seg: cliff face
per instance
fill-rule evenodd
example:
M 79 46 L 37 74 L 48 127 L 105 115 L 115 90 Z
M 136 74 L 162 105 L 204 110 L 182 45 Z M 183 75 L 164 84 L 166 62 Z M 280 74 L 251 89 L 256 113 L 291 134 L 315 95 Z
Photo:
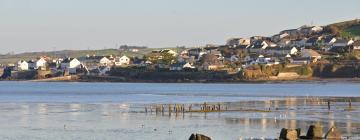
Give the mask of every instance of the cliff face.
M 332 64 L 321 64 L 313 67 L 314 73 L 313 71 L 313 75 L 314 77 L 327 78 L 351 78 L 360 77 L 360 67 L 357 65 L 350 65 Z

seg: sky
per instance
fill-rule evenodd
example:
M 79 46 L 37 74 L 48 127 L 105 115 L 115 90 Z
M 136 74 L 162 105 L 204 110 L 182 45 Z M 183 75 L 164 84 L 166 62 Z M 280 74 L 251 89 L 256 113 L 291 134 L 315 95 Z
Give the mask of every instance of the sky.
M 256 35 L 270 36 L 284 29 L 295 28 L 305 25 L 324 25 L 335 22 L 360 18 L 360 0 L 244 0 L 0 0 L 0 53 L 14 52 L 15 53 L 41 51 L 48 51 L 69 49 L 77 50 L 115 48 L 123 44 L 153 47 L 172 47 L 181 46 L 194 47 L 209 44 L 224 44 L 228 38 L 237 37 L 248 37 Z

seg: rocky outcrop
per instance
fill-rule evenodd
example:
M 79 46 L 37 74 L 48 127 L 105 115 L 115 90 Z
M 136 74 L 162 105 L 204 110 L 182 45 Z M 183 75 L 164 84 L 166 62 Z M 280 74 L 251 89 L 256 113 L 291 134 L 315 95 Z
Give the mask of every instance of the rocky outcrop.
M 327 133 L 325 135 L 325 139 L 330 140 L 341 140 L 341 132 L 334 126 L 332 127 L 331 127 Z
M 211 140 L 211 138 L 201 134 L 192 134 L 189 139 L 190 140 Z
M 280 133 L 280 135 L 279 139 L 282 140 L 297 140 L 300 135 L 301 131 L 301 129 L 287 129 L 283 128 Z
M 323 126 L 322 126 L 318 124 L 314 125 L 310 125 L 310 126 L 307 133 L 306 138 L 309 139 L 322 139 L 323 137 L 322 138 L 323 132 Z

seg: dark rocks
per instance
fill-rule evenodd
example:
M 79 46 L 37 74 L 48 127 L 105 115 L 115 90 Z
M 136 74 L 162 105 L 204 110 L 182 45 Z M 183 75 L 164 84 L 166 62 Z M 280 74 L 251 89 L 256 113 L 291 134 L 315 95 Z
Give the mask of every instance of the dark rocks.
M 310 125 L 310 126 L 307 133 L 306 138 L 309 139 L 322 139 L 323 137 L 322 138 L 323 132 L 323 127 L 321 125 L 317 124 L 315 125 Z
M 327 133 L 325 135 L 325 139 L 332 140 L 341 140 L 341 132 L 334 126 L 332 127 L 331 127 Z
M 280 133 L 280 135 L 279 139 L 282 140 L 297 140 L 300 135 L 301 131 L 301 129 L 287 129 L 283 128 Z
M 210 138 L 204 135 L 200 134 L 192 134 L 189 139 L 190 140 L 212 140 Z

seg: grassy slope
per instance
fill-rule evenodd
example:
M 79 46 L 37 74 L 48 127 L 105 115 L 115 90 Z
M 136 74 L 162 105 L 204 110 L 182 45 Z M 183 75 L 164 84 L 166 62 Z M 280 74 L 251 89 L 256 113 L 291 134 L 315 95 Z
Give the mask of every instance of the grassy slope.
M 331 24 L 327 26 L 326 25 L 326 29 L 328 29 L 328 31 L 335 30 L 337 31 L 334 31 L 339 33 L 337 34 L 341 37 L 348 38 L 360 37 L 360 21 L 359 19 L 355 19 L 355 20 L 346 21 L 337 23 Z
M 113 55 L 117 56 L 126 55 L 130 57 L 137 56 L 137 57 L 141 57 L 144 55 L 149 53 L 154 50 L 164 49 L 166 48 L 149 48 L 141 50 L 138 52 L 132 52 L 128 51 L 122 52 L 116 49 L 93 50 L 67 50 L 52 52 L 36 52 L 24 53 L 12 55 L 0 55 L 0 64 L 15 63 L 20 60 L 28 60 L 35 59 L 40 56 L 61 57 L 80 57 L 88 55 L 86 54 L 92 55 L 94 54 L 98 56 L 102 56 Z M 181 51 L 179 48 L 168 48 L 178 52 Z
M 341 31 L 340 35 L 343 37 L 348 38 L 356 37 L 360 37 L 360 25 L 354 25 L 356 26 L 352 26 L 345 29 Z

